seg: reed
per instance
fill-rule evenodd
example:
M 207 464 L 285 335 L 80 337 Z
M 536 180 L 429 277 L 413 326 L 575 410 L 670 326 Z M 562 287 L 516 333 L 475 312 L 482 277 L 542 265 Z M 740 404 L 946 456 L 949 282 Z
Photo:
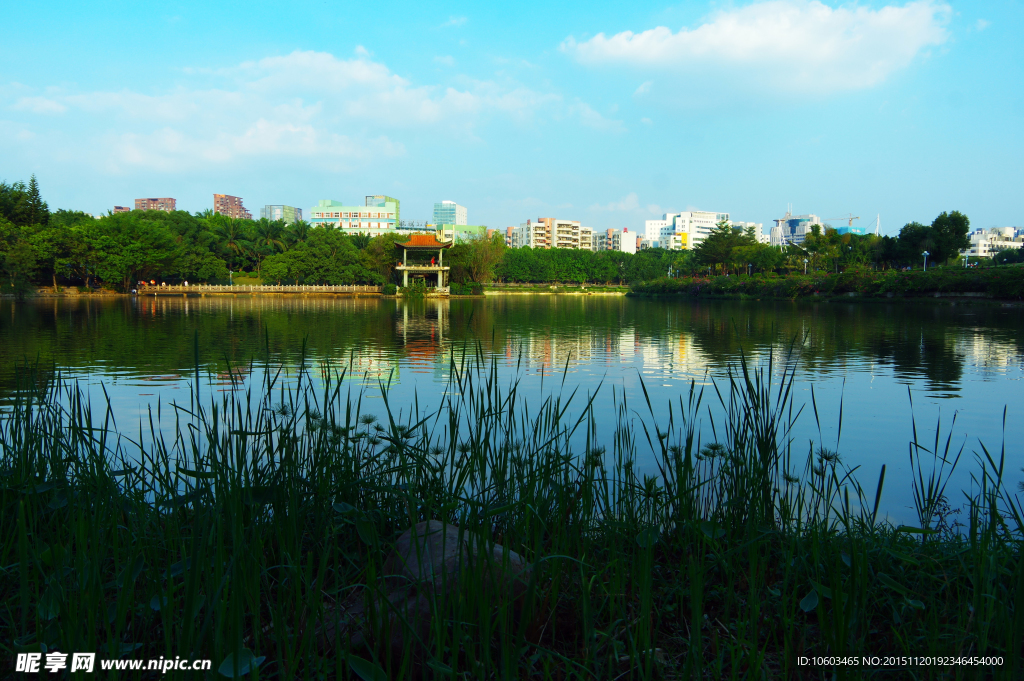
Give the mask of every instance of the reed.
M 918 527 L 895 526 L 878 514 L 886 470 L 866 490 L 835 449 L 794 443 L 791 429 L 803 410 L 794 400 L 792 365 L 737 366 L 708 390 L 693 382 L 659 424 L 645 389 L 642 419 L 624 395 L 614 391 L 616 427 L 610 440 L 598 443 L 594 399 L 562 383 L 549 394 L 526 394 L 517 379 L 503 379 L 479 348 L 467 347 L 448 367 L 448 383 L 439 404 L 393 405 L 383 384 L 383 411 L 372 415 L 362 392 L 341 368 L 301 366 L 293 381 L 272 370 L 219 396 L 201 394 L 199 368 L 188 403 L 155 404 L 142 424 L 118 423 L 109 404 L 94 407 L 78 387 L 28 368 L 0 424 L 0 640 L 6 660 L 24 651 L 97 651 L 102 658 L 212 658 L 215 673 L 256 678 L 525 678 L 550 679 L 761 678 L 1020 678 L 1024 633 L 1023 510 L 1002 482 L 1007 452 L 979 452 L 974 494 L 964 494 L 965 523 L 951 522 L 946 481 L 959 459 L 937 427 L 934 443 L 909 443 Z M 468 573 L 468 596 L 439 603 L 424 659 L 379 657 L 337 636 L 326 648 L 318 644 L 314 626 L 357 586 L 374 584 L 390 544 L 399 533 L 423 519 L 442 519 L 515 550 L 533 563 L 534 576 L 522 611 L 490 610 L 481 598 L 484 574 Z M 865 667 L 861 656 L 1001 657 L 1002 666 Z M 858 666 L 799 666 L 800 656 L 856 656 Z M 649 446 L 658 461 L 659 475 L 639 475 L 636 455 Z M 697 415 L 713 401 L 720 417 L 702 429 Z

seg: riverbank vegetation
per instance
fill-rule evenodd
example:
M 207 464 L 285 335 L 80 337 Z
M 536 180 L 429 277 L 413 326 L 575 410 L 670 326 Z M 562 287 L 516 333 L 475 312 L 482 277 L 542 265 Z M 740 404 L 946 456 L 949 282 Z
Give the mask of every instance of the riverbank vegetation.
M 634 295 L 680 295 L 692 297 L 708 297 L 797 298 L 815 296 L 851 296 L 868 298 L 905 297 L 964 294 L 1014 300 L 1024 299 L 1024 268 L 1016 267 L 984 268 L 960 268 L 951 267 L 912 271 L 889 270 L 880 272 L 855 268 L 835 275 L 827 272 L 781 276 L 769 274 L 667 278 L 633 284 L 630 291 Z
M 229 283 L 248 284 L 398 284 L 396 242 L 407 238 L 396 234 L 377 236 L 347 235 L 331 227 L 313 227 L 304 222 L 234 219 L 207 211 L 193 215 L 186 212 L 129 211 L 96 218 L 86 213 L 66 210 L 50 211 L 33 176 L 29 185 L 0 183 L 0 269 L 4 275 L 0 292 L 24 296 L 37 286 L 111 287 L 125 292 L 144 282 Z M 896 237 L 846 234 L 815 225 L 802 243 L 781 248 L 759 243 L 753 232 L 736 230 L 722 222 L 694 250 L 643 249 L 636 253 L 558 249 L 507 248 L 501 235 L 454 244 L 445 256 L 451 283 L 476 289 L 488 283 L 636 285 L 661 279 L 684 278 L 678 286 L 694 287 L 694 277 L 760 273 L 781 275 L 838 273 L 859 270 L 885 271 L 912 268 L 922 262 L 922 252 L 928 249 L 932 266 L 951 262 L 968 243 L 969 219 L 957 211 L 940 214 L 930 225 L 909 222 Z M 1023 255 L 1007 250 L 988 262 L 1011 264 Z M 793 279 L 786 290 L 802 288 L 804 280 Z M 733 285 L 731 281 L 714 285 L 724 290 Z
M 270 366 L 263 379 L 211 396 L 195 390 L 183 404 L 156 403 L 141 424 L 127 424 L 48 372 L 25 371 L 15 400 L 0 413 L 0 642 L 9 660 L 16 651 L 98 651 L 100 658 L 208 658 L 228 676 L 255 669 L 252 678 L 463 678 L 597 679 L 603 678 L 862 678 L 863 655 L 999 660 L 952 671 L 985 678 L 1019 678 L 1024 641 L 1023 513 L 1015 491 L 1004 489 L 1005 452 L 978 447 L 976 455 L 953 446 L 941 428 L 891 452 L 909 458 L 909 480 L 858 469 L 840 441 L 792 442 L 792 424 L 811 415 L 794 401 L 792 367 L 741 365 L 706 388 L 693 384 L 671 405 L 668 418 L 656 423 L 654 406 L 615 395 L 614 415 L 601 414 L 566 385 L 538 396 L 501 381 L 482 353 L 466 347 L 448 367 L 449 384 L 436 403 L 403 405 L 367 400 L 339 370 L 303 367 L 288 386 Z M 412 524 L 433 517 L 519 552 L 533 565 L 531 584 L 515 608 L 486 608 L 483 581 L 464 598 L 432 602 L 434 628 L 397 657 L 350 645 L 341 635 L 322 642 L 318 627 L 359 584 L 375 588 L 390 543 Z M 915 521 L 904 526 L 887 521 L 880 502 L 892 484 L 912 486 Z M 974 466 L 974 488 L 963 493 L 945 486 L 956 466 Z M 800 656 L 856 657 L 857 666 L 799 665 Z M 871 678 L 906 678 L 908 667 L 873 663 Z M 636 467 L 640 452 L 654 453 L 658 472 L 643 475 Z M 617 419 L 612 438 L 598 442 L 596 420 Z M 951 669 L 931 661 L 912 669 L 924 677 Z

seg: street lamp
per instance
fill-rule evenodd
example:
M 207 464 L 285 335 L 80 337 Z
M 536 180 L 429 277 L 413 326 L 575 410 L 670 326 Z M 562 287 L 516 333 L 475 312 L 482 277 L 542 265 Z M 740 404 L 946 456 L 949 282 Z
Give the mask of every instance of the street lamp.
M 232 270 L 229 269 L 229 285 L 232 285 L 233 287 L 233 276 L 232 278 L 233 273 Z
M 924 257 L 924 264 L 923 271 L 927 271 L 927 259 L 929 255 L 929 253 L 926 249 L 922 254 Z
M 807 270 L 807 266 L 808 260 L 806 257 L 804 260 L 803 258 L 804 266 L 804 273 L 806 276 Z

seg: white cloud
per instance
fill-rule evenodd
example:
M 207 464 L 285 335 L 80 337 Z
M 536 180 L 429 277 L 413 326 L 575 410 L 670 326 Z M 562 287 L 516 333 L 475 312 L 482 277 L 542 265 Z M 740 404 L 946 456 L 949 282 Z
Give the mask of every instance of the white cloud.
M 641 123 L 642 123 L 646 125 L 652 125 L 652 121 L 649 117 L 644 117 L 640 119 Z
M 649 92 L 652 85 L 652 81 L 646 81 L 639 86 L 638 86 L 634 92 L 634 95 L 637 96 L 645 94 Z
M 79 92 L 51 88 L 42 93 L 19 89 L 9 109 L 34 113 L 67 113 L 84 130 L 59 138 L 43 129 L 46 124 L 39 117 L 25 118 L 26 128 L 40 134 L 54 148 L 93 160 L 113 173 L 142 168 L 176 172 L 237 164 L 297 162 L 306 167 L 332 169 L 386 163 L 405 153 L 401 132 L 431 130 L 431 134 L 473 139 L 478 125 L 497 116 L 521 125 L 544 120 L 574 120 L 595 130 L 619 130 L 621 122 L 607 119 L 583 101 L 565 102 L 558 93 L 536 91 L 516 83 L 457 79 L 458 86 L 416 85 L 366 56 L 339 58 L 324 52 L 297 51 L 290 54 L 249 61 L 227 68 L 195 68 L 187 70 L 177 86 L 143 93 L 131 90 Z
M 592 129 L 606 131 L 613 131 L 620 132 L 625 130 L 622 121 L 607 118 L 592 108 L 585 102 L 578 101 L 568 106 L 568 111 L 569 115 L 577 118 L 582 125 Z
M 434 63 L 441 64 L 449 67 L 454 66 L 455 62 L 454 58 L 448 54 L 444 56 L 435 56 L 433 59 Z
M 991 22 L 984 19 L 978 19 L 976 23 L 976 28 L 979 32 L 984 30 L 991 25 Z
M 599 204 L 595 204 L 591 206 L 591 210 L 606 211 L 636 211 L 640 209 L 640 206 L 637 193 L 631 192 L 620 200 L 603 205 Z
M 65 112 L 67 107 L 60 103 L 51 99 L 43 97 L 21 97 L 10 107 L 15 110 L 22 110 L 40 114 L 57 114 Z
M 448 20 L 441 25 L 442 27 L 457 26 L 461 26 L 467 23 L 467 17 L 463 16 L 450 16 Z
M 608 37 L 603 32 L 581 43 L 569 36 L 560 48 L 585 65 L 622 65 L 675 72 L 683 75 L 725 71 L 756 84 L 793 91 L 821 93 L 866 88 L 880 83 L 892 73 L 908 66 L 914 58 L 930 47 L 944 44 L 948 38 L 947 25 L 952 12 L 949 5 L 931 0 L 918 0 L 902 5 L 889 5 L 876 10 L 856 5 L 833 8 L 814 0 L 772 0 L 714 13 L 707 22 L 693 29 L 683 28 L 676 32 L 662 26 L 636 33 L 625 31 Z

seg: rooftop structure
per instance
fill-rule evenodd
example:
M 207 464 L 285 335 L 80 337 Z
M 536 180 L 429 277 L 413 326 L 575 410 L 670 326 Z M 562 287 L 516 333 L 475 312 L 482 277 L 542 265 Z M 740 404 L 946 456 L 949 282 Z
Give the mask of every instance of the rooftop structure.
M 244 208 L 241 197 L 219 194 L 214 194 L 214 204 L 213 209 L 215 214 L 219 214 L 238 219 L 252 219 L 252 213 Z
M 365 207 L 387 208 L 389 203 L 395 205 L 393 206 L 395 217 L 395 226 L 400 227 L 402 226 L 400 215 L 400 201 L 396 198 L 391 197 L 384 195 L 365 196 Z
M 261 217 L 273 221 L 283 220 L 286 224 L 291 224 L 303 220 L 303 213 L 301 208 L 284 205 L 265 205 L 261 210 Z
M 468 222 L 468 215 L 466 207 L 460 205 L 452 201 L 445 200 L 439 203 L 434 203 L 433 216 L 434 225 L 446 224 L 457 225 L 466 225 Z
M 131 211 L 131 207 L 121 206 L 114 206 L 112 213 L 126 213 Z
M 172 198 L 140 198 L 135 200 L 135 210 L 159 210 L 169 212 L 176 210 L 176 199 Z

